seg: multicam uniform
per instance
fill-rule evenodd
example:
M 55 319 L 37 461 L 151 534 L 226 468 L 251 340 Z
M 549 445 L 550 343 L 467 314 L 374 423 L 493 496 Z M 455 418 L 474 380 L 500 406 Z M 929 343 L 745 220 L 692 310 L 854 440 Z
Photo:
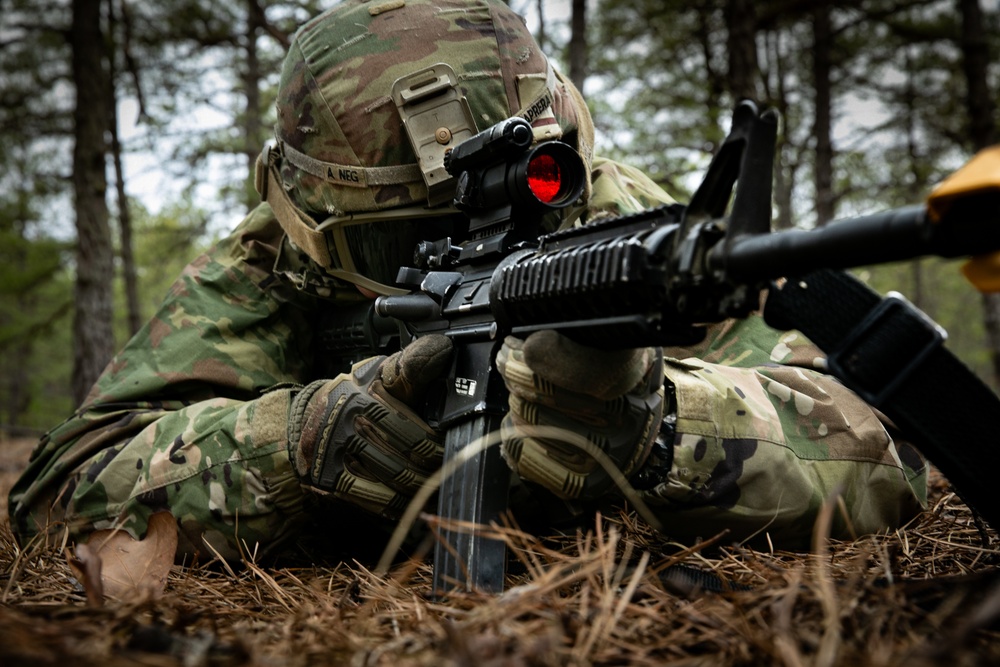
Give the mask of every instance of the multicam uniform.
M 151 514 L 166 509 L 176 518 L 179 530 L 178 555 L 206 554 L 205 543 L 226 558 L 238 558 L 241 546 L 259 554 L 276 551 L 299 534 L 312 500 L 289 465 L 288 436 L 291 400 L 300 387 L 316 379 L 323 365 L 313 337 L 319 312 L 363 299 L 353 286 L 327 277 L 288 242 L 267 204 L 251 213 L 232 234 L 186 268 L 151 321 L 114 358 L 78 412 L 44 437 L 10 499 L 12 526 L 22 542 L 45 530 L 68 530 L 72 540 L 98 529 L 119 527 L 142 539 Z M 823 500 L 839 490 L 849 516 L 836 518 L 835 535 L 877 531 L 898 525 L 925 504 L 926 469 L 909 447 L 892 440 L 875 413 L 836 381 L 822 374 L 823 356 L 799 334 L 775 332 L 754 317 L 717 325 L 698 349 L 668 349 L 663 371 L 676 396 L 676 428 L 671 466 L 658 471 L 656 453 L 646 465 L 657 482 L 642 492 L 673 538 L 691 539 L 729 529 L 734 540 L 765 531 L 778 546 L 802 547 Z M 596 161 L 590 206 L 593 213 L 625 213 L 664 201 L 666 195 L 643 176 L 618 164 Z M 335 532 L 344 514 L 327 515 L 326 525 Z M 344 505 L 339 512 L 361 512 Z

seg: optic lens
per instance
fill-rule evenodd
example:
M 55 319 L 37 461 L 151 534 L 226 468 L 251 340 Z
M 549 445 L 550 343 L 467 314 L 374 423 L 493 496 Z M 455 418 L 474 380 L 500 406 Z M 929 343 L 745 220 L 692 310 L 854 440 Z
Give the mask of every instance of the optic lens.
M 550 155 L 543 153 L 533 158 L 528 165 L 527 174 L 527 183 L 533 194 L 542 202 L 547 204 L 552 202 L 560 192 L 561 186 L 561 171 L 558 162 Z

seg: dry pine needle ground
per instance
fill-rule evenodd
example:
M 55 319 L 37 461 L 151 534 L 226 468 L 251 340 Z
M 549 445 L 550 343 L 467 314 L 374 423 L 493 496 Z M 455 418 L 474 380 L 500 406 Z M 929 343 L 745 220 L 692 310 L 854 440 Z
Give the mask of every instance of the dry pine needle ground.
M 249 560 L 239 569 L 210 565 L 172 569 L 163 596 L 92 606 L 68 565 L 61 545 L 15 546 L 4 511 L 0 529 L 0 665 L 394 665 L 474 665 L 478 667 L 528 665 L 936 665 L 1000 664 L 1000 578 L 995 573 L 1000 554 L 993 531 L 982 531 L 942 478 L 935 476 L 932 507 L 903 531 L 849 542 L 821 542 L 813 554 L 768 553 L 746 549 L 709 549 L 666 543 L 630 514 L 598 517 L 589 531 L 541 540 L 511 527 L 498 529 L 515 560 L 506 592 L 499 596 L 462 595 L 440 600 L 430 596 L 430 567 L 424 563 L 402 564 L 388 577 L 378 577 L 361 563 L 332 564 L 328 567 L 267 568 Z M 0 441 L 0 491 L 4 495 L 25 462 L 30 442 Z M 730 590 L 709 593 L 673 565 L 716 574 L 709 583 Z

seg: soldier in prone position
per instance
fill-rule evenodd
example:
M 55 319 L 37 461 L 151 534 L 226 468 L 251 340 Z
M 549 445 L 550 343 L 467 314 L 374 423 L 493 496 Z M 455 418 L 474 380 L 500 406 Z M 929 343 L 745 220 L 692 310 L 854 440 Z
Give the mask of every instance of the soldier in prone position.
M 99 529 L 118 528 L 141 540 L 151 514 L 168 510 L 178 522 L 178 556 L 240 558 L 241 547 L 273 555 L 316 531 L 343 537 L 346 525 L 395 521 L 420 484 L 441 464 L 442 438 L 417 412 L 423 388 L 447 369 L 453 346 L 443 335 L 427 336 L 392 356 L 371 358 L 349 369 L 329 367 L 317 341 L 323 313 L 390 293 L 398 267 L 408 265 L 416 240 L 442 238 L 462 218 L 436 183 L 438 165 L 424 156 L 441 148 L 420 142 L 420 86 L 441 86 L 429 102 L 450 126 L 450 144 L 514 115 L 530 120 L 536 140 L 559 139 L 576 149 L 591 170 L 581 204 L 546 222 L 551 230 L 671 202 L 667 194 L 637 170 L 593 156 L 593 124 L 581 96 L 544 56 L 519 17 L 498 0 L 408 0 L 404 3 L 348 0 L 303 25 L 284 60 L 277 101 L 276 148 L 263 154 L 257 178 L 264 200 L 230 235 L 187 267 L 149 323 L 114 358 L 76 413 L 45 436 L 10 498 L 12 526 L 22 544 L 41 531 L 66 531 L 76 541 Z M 835 515 L 834 537 L 896 528 L 926 504 L 926 466 L 912 448 L 892 436 L 873 409 L 825 373 L 823 355 L 800 334 L 776 332 L 752 317 L 716 325 L 697 348 L 606 352 L 583 348 L 551 330 L 504 342 L 495 359 L 511 396 L 502 431 L 503 456 L 519 480 L 577 505 L 612 499 L 619 493 L 604 470 L 559 437 L 537 438 L 525 428 L 540 425 L 568 429 L 601 446 L 656 513 L 671 539 L 692 540 L 728 529 L 731 541 L 765 535 L 779 548 L 807 545 L 818 509 L 836 489 L 844 500 L 847 516 Z

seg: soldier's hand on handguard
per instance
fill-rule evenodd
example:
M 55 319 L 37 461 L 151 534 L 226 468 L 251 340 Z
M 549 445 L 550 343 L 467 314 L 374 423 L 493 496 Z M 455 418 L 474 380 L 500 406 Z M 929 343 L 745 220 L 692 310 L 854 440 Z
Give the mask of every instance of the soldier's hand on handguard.
M 305 386 L 292 401 L 289 425 L 289 452 L 294 469 L 305 484 L 388 518 L 397 519 L 426 478 L 440 467 L 443 454 L 443 435 L 428 426 L 411 408 L 417 404 L 426 385 L 446 372 L 453 350 L 452 342 L 443 335 L 431 335 L 416 340 L 403 350 L 388 357 L 377 357 L 356 364 L 349 373 L 330 380 L 320 380 Z
M 525 341 L 508 336 L 497 356 L 497 365 L 510 393 L 509 410 L 501 426 L 503 456 L 514 471 L 524 480 L 538 484 L 564 499 L 594 499 L 608 491 L 614 482 L 594 458 L 572 442 L 580 442 L 581 437 L 600 448 L 622 472 L 626 478 L 638 469 L 646 459 L 658 431 L 663 409 L 663 385 L 662 350 L 652 348 L 605 351 L 582 346 L 553 330 L 533 332 Z

